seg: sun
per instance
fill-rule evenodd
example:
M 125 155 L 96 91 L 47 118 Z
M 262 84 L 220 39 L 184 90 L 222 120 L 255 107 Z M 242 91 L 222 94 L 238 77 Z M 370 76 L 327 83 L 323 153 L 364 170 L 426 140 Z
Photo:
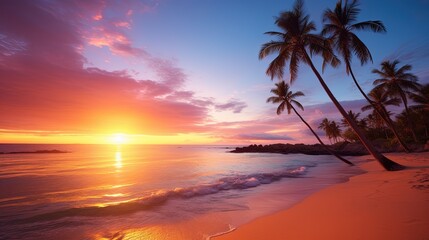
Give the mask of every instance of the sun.
M 113 135 L 111 139 L 112 143 L 119 145 L 124 144 L 127 142 L 127 138 L 125 134 L 119 133 L 117 133 Z

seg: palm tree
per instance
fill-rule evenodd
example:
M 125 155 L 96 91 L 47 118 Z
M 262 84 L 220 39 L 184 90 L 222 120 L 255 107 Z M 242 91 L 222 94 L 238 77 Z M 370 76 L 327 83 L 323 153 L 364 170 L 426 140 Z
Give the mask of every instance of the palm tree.
M 424 127 L 425 135 L 426 139 L 429 139 L 429 88 L 429 84 L 424 84 L 426 85 L 423 85 L 418 93 L 412 93 L 410 97 L 412 98 L 412 100 L 417 104 L 410 107 L 412 109 L 419 114 L 421 121 L 419 121 Z
M 380 133 L 384 134 L 385 139 L 388 140 L 389 136 L 387 124 L 380 116 L 380 115 L 376 113 L 373 109 L 372 113 L 368 114 L 365 118 L 368 124 L 368 131 L 367 131 L 369 138 L 375 139 L 380 138 L 378 137 L 382 135 Z M 388 112 L 389 118 L 392 113 L 389 110 Z
M 333 138 L 331 121 L 330 121 L 326 118 L 325 117 L 319 125 L 318 128 L 324 130 L 326 135 L 328 138 L 331 144 L 332 144 L 332 143 L 331 139 Z
M 338 138 L 341 137 L 342 132 L 339 125 L 335 121 L 331 121 L 330 126 L 332 138 L 333 138 L 335 143 L 337 143 L 338 142 Z
M 427 111 L 429 111 L 429 84 L 424 84 L 417 93 L 411 93 L 410 96 L 413 101 L 418 104 L 411 107 L 414 109 L 421 109 Z
M 368 95 L 371 99 L 371 104 L 366 105 L 361 108 L 362 111 L 366 111 L 372 109 L 374 114 L 376 111 L 386 124 L 386 125 L 393 133 L 395 137 L 406 152 L 410 152 L 409 148 L 405 144 L 400 137 L 395 127 L 393 122 L 390 117 L 390 115 L 385 106 L 400 106 L 400 99 L 394 97 L 390 98 L 386 91 L 381 88 L 375 88 L 370 91 Z
M 410 114 L 408 106 L 407 96 L 409 96 L 413 93 L 418 92 L 420 88 L 420 84 L 417 83 L 418 79 L 415 75 L 409 72 L 412 68 L 412 66 L 407 64 L 403 66 L 398 69 L 397 65 L 399 64 L 399 60 L 394 60 L 393 62 L 389 61 L 383 61 L 381 64 L 381 70 L 373 69 L 372 72 L 377 74 L 381 77 L 373 82 L 375 86 L 376 84 L 376 88 L 383 88 L 387 93 L 391 97 L 399 97 L 402 101 L 404 105 L 406 113 L 409 117 Z M 414 141 L 417 142 L 417 139 L 412 121 L 408 119 L 409 128 L 410 128 Z
M 343 133 L 343 138 L 349 140 L 347 141 L 355 142 L 359 141 L 359 138 L 353 130 L 347 121 L 346 118 L 343 117 L 343 119 L 341 119 L 341 125 L 346 128 Z M 367 125 L 365 119 L 359 119 L 360 115 L 360 113 L 354 113 L 353 111 L 349 110 L 347 113 L 348 117 L 354 121 L 360 129 L 366 129 Z
M 343 0 L 339 0 L 334 10 L 328 9 L 325 11 L 323 17 L 324 27 L 321 33 L 324 36 L 328 35 L 328 37 L 332 42 L 335 49 L 342 57 L 346 66 L 346 72 L 351 75 L 355 84 L 361 93 L 370 104 L 371 101 L 360 86 L 353 73 L 351 66 L 353 52 L 358 58 L 362 65 L 369 61 L 373 61 L 370 51 L 362 41 L 355 35 L 354 31 L 361 30 L 370 30 L 374 32 L 386 32 L 385 27 L 381 21 L 373 21 L 355 22 L 360 11 L 357 0 L 353 0 L 351 3 L 346 0 L 343 7 Z
M 360 121 L 359 120 L 360 113 L 355 113 L 351 110 L 350 109 L 347 113 L 347 114 L 349 117 L 351 119 L 359 125 Z M 341 118 L 341 123 L 344 127 L 348 127 L 349 125 L 346 119 L 347 118 L 343 118 L 342 120 Z
M 266 73 L 272 78 L 277 77 L 282 78 L 284 73 L 284 68 L 287 62 L 291 76 L 290 80 L 293 82 L 297 77 L 299 63 L 303 62 L 310 66 L 323 88 L 334 104 L 340 112 L 347 120 L 359 137 L 359 138 L 366 148 L 385 169 L 390 171 L 403 169 L 403 166 L 387 158 L 375 149 L 369 142 L 356 124 L 348 117 L 346 112 L 332 93 L 310 58 L 309 53 L 313 55 L 318 54 L 322 55 L 324 62 L 334 66 L 338 65 L 339 61 L 332 52 L 328 41 L 321 36 L 313 33 L 316 29 L 314 22 L 310 21 L 308 16 L 303 11 L 303 1 L 297 0 L 292 10 L 284 12 L 276 19 L 275 24 L 284 32 L 276 32 L 274 31 L 265 33 L 278 38 L 276 40 L 263 44 L 258 57 L 262 59 L 274 53 L 278 53 L 277 57 L 270 63 Z
M 327 36 L 333 42 L 333 46 L 342 57 L 346 66 L 346 73 L 351 75 L 356 86 L 360 92 L 373 108 L 374 112 L 379 115 L 394 132 L 394 134 L 400 144 L 406 152 L 411 152 L 399 136 L 389 120 L 385 118 L 385 113 L 378 108 L 362 89 L 357 80 L 352 70 L 351 65 L 353 52 L 358 58 L 362 65 L 369 61 L 373 62 L 371 54 L 369 50 L 363 42 L 358 38 L 354 32 L 360 30 L 369 30 L 373 32 L 386 32 L 386 29 L 384 25 L 381 21 L 371 21 L 357 22 L 357 16 L 360 12 L 358 1 L 354 0 L 350 2 L 346 0 L 344 4 L 342 0 L 339 0 L 336 5 L 334 10 L 328 9 L 325 11 L 323 17 L 324 27 L 322 31 L 322 35 Z
M 342 161 L 350 165 L 353 165 L 353 163 L 336 154 L 336 153 L 329 149 L 329 147 L 324 144 L 315 132 L 311 127 L 302 117 L 297 111 L 294 106 L 294 105 L 303 110 L 304 110 L 303 106 L 299 102 L 294 99 L 300 96 L 304 96 L 304 94 L 300 91 L 294 93 L 290 90 L 290 86 L 283 81 L 279 81 L 281 82 L 275 84 L 275 88 L 271 89 L 271 93 L 275 95 L 268 98 L 266 102 L 279 103 L 277 110 L 277 114 L 280 115 L 284 110 L 286 108 L 289 115 L 292 109 L 295 113 L 301 120 L 310 130 L 320 143 L 328 152 L 336 157 Z

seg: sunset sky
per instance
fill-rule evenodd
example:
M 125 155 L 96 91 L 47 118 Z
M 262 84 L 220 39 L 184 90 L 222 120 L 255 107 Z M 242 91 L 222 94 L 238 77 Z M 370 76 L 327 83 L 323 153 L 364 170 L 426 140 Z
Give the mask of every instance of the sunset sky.
M 113 143 L 121 133 L 127 143 L 162 144 L 237 144 L 287 142 L 294 143 L 314 143 L 315 139 L 295 115 L 276 115 L 274 105 L 265 102 L 274 83 L 264 74 L 271 57 L 259 62 L 258 53 L 261 45 L 271 39 L 263 32 L 276 30 L 274 18 L 280 11 L 292 9 L 293 1 L 195 0 L 114 1 L 100 0 L 96 1 L 2 0 L 0 4 L 0 143 Z M 360 20 L 382 20 L 388 29 L 386 34 L 362 33 L 358 34 L 371 51 L 375 63 L 362 66 L 355 60 L 353 66 L 358 79 L 366 91 L 370 90 L 375 76 L 370 70 L 378 67 L 381 61 L 399 59 L 401 64 L 411 64 L 421 83 L 429 83 L 429 0 L 402 1 L 398 0 L 368 1 L 362 0 Z M 304 118 L 316 127 L 324 117 L 335 119 L 340 118 L 311 71 L 302 64 L 298 79 L 292 86 L 292 91 L 303 91 L 307 96 L 298 99 L 305 107 Z M 328 69 L 324 75 L 325 80 L 346 109 L 358 111 L 365 103 L 341 65 L 339 69 Z M 320 31 L 322 13 L 327 8 L 333 8 L 336 1 L 307 1 L 304 5 Z

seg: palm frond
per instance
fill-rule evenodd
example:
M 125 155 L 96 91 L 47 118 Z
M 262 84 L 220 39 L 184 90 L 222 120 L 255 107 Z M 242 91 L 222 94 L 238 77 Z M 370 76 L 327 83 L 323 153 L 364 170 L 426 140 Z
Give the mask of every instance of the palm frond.
M 398 98 L 392 98 L 384 102 L 384 105 L 389 106 L 389 105 L 394 106 L 399 106 L 401 102 L 402 101 Z
M 275 31 L 270 31 L 263 33 L 268 35 L 275 36 L 276 36 L 280 38 L 284 38 L 286 37 L 284 33 Z
M 286 103 L 284 100 L 283 102 L 281 102 L 277 109 L 276 113 L 278 114 L 276 115 L 279 115 L 284 111 Z
M 328 35 L 332 35 L 336 32 L 339 31 L 338 26 L 334 24 L 325 24 L 323 30 L 322 28 L 321 35 L 324 36 Z
M 369 105 L 366 105 L 361 108 L 361 111 L 366 111 L 374 108 L 373 107 L 370 103 Z
M 357 23 L 350 26 L 351 31 L 352 30 L 356 29 L 357 30 L 371 30 L 371 31 L 379 33 L 386 32 L 386 28 L 382 22 L 378 20 L 374 21 L 366 21 Z
M 279 77 L 277 78 L 282 79 L 284 74 L 284 68 L 286 61 L 287 55 L 283 54 L 279 54 L 269 65 L 266 71 L 266 73 L 272 80 L 276 77 Z
M 272 102 L 273 103 L 278 103 L 282 101 L 282 99 L 278 97 L 276 97 L 272 96 L 274 97 L 270 97 L 265 101 L 268 103 Z
M 350 34 L 351 40 L 351 48 L 352 48 L 354 53 L 361 62 L 361 65 L 363 65 L 369 61 L 373 62 L 373 60 L 371 54 L 369 50 L 366 46 L 354 33 Z
M 292 55 L 290 59 L 289 65 L 290 79 L 291 84 L 295 81 L 298 75 L 298 73 L 300 58 L 299 53 L 293 53 L 295 54 L 290 54 Z
M 291 99 L 301 96 L 305 96 L 305 94 L 303 92 L 299 91 L 295 92 L 289 96 L 291 97 L 289 98 L 293 98 Z
M 344 7 L 344 23 L 348 24 L 352 22 L 356 21 L 357 17 L 358 13 L 359 15 L 360 10 L 358 7 L 358 2 L 355 0 L 353 0 L 349 5 L 347 0 Z
M 293 104 L 302 110 L 304 110 L 304 106 L 303 108 L 302 104 L 295 100 L 291 100 L 291 105 L 293 102 Z
M 271 54 L 281 52 L 284 47 L 285 42 L 274 41 L 270 41 L 270 42 L 263 44 L 260 50 L 259 54 L 259 58 L 260 60 L 266 57 Z

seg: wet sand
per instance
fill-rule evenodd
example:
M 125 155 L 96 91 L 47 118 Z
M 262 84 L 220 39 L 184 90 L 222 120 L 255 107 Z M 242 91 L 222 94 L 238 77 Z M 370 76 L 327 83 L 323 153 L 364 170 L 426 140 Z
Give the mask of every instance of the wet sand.
M 268 216 L 262 217 L 240 227 L 229 233 L 213 238 L 217 240 L 260 239 L 293 239 L 354 239 L 377 240 L 381 239 L 398 240 L 429 240 L 429 152 L 408 154 L 396 153 L 385 155 L 409 168 L 405 170 L 396 172 L 386 172 L 375 160 L 358 165 L 368 173 L 352 177 L 350 181 L 332 186 L 315 193 L 293 207 Z M 361 159 L 369 159 L 371 156 L 362 156 Z

